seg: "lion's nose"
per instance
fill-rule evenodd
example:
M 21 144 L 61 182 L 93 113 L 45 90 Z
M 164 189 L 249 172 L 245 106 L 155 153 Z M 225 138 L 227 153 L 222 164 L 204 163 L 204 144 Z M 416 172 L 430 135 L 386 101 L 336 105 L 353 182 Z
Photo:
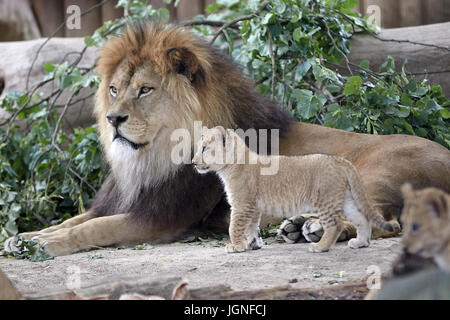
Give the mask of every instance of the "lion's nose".
M 127 120 L 129 116 L 127 115 L 111 114 L 109 114 L 106 116 L 109 123 L 111 124 L 115 127 L 117 127 L 121 124 L 127 121 Z

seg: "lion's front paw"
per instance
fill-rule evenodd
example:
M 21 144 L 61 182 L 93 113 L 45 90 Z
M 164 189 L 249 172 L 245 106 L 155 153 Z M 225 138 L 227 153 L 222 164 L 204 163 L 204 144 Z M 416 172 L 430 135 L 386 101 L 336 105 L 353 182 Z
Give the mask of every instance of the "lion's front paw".
M 230 243 L 226 245 L 225 249 L 227 253 L 235 253 L 244 252 L 246 249 L 244 244 L 236 244 Z
M 56 234 L 42 234 L 44 235 L 39 235 L 32 238 L 32 240 L 38 242 L 40 248 L 48 254 L 54 257 L 59 256 L 67 255 L 77 251 L 76 249 L 69 245 L 65 238 L 60 236 Z
M 28 232 L 24 233 L 21 233 L 17 235 L 11 237 L 6 240 L 5 241 L 3 245 L 4 247 L 4 251 L 9 253 L 16 252 L 20 252 L 20 247 L 19 249 L 18 243 L 21 239 L 30 240 L 37 236 L 42 235 L 38 232 Z
M 17 245 L 20 238 L 19 235 L 16 235 L 5 240 L 4 245 L 3 243 L 4 249 L 4 251 L 10 253 L 15 252 L 19 252 L 19 249 Z
M 306 239 L 302 235 L 301 231 L 302 227 L 306 220 L 306 218 L 300 215 L 289 218 L 283 221 L 278 230 L 278 235 L 282 237 L 287 243 L 306 242 Z

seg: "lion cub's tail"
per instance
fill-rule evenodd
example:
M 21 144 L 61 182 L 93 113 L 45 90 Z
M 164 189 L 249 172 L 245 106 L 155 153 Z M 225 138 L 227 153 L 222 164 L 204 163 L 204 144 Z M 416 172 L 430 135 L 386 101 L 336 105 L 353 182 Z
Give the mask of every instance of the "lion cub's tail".
M 347 160 L 343 159 L 347 164 L 347 175 L 350 186 L 351 192 L 355 202 L 355 204 L 360 212 L 365 215 L 369 222 L 376 228 L 385 230 L 389 232 L 393 232 L 395 231 L 392 225 L 384 219 L 384 217 L 375 210 L 368 199 L 367 194 L 360 175 L 356 168 Z

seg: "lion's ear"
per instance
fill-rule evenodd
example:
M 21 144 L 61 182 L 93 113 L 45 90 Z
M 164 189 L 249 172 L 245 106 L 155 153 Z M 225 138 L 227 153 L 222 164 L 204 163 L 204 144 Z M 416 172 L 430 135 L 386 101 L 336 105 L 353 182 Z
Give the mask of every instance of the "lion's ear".
M 197 80 L 203 75 L 203 70 L 197 58 L 193 52 L 186 48 L 170 48 L 166 54 L 169 64 L 174 72 L 185 76 L 192 82 Z

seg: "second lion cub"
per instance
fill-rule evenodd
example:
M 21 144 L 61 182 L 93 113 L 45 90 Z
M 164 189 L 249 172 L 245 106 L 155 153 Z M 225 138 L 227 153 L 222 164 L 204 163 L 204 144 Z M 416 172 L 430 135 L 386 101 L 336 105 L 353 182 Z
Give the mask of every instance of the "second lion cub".
M 214 171 L 218 174 L 224 185 L 228 200 L 231 206 L 231 217 L 229 231 L 231 243 L 226 246 L 227 252 L 241 252 L 247 249 L 258 249 L 263 245 L 259 232 L 259 224 L 262 212 L 269 212 L 285 217 L 290 217 L 302 212 L 302 209 L 311 208 L 316 209 L 325 232 L 320 241 L 310 245 L 309 252 L 327 252 L 342 232 L 342 218 L 346 217 L 357 228 L 357 237 L 348 241 L 349 248 L 368 247 L 371 234 L 371 224 L 378 228 L 394 231 L 392 226 L 373 210 L 366 196 L 360 175 L 350 162 L 340 157 L 321 154 L 315 154 L 291 157 L 281 156 L 266 156 L 258 155 L 249 149 L 244 142 L 233 130 L 216 127 L 212 129 L 204 129 L 198 145 L 198 150 L 192 161 L 199 173 Z M 270 175 L 261 175 L 263 165 L 277 160 L 279 166 L 277 173 Z M 245 161 L 240 163 L 229 159 L 242 159 L 242 154 L 238 154 L 239 150 L 243 150 L 245 159 L 256 159 L 255 164 L 249 164 Z M 214 159 L 210 161 L 213 153 Z

